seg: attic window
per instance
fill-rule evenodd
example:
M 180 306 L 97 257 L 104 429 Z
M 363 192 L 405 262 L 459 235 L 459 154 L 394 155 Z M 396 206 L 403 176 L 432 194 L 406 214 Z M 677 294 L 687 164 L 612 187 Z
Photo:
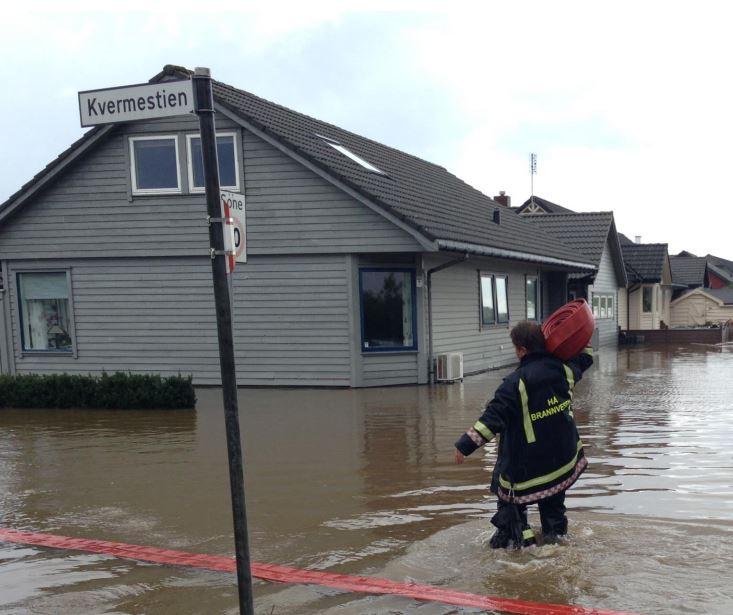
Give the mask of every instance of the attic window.
M 364 159 L 354 153 L 336 141 L 321 135 L 315 135 L 322 139 L 329 145 L 361 166 L 367 170 L 378 174 L 385 175 L 385 173 Z

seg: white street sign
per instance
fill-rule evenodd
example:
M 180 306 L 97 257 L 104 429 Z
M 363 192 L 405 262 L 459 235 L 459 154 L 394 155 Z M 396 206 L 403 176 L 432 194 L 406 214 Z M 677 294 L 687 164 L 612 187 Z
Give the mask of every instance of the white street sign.
M 191 80 L 161 82 L 154 84 L 133 85 L 97 90 L 78 92 L 81 126 L 85 127 L 108 123 L 121 122 L 187 114 L 194 112 L 194 100 Z
M 243 194 L 221 190 L 221 198 L 224 217 L 230 217 L 233 221 L 233 227 L 230 234 L 225 231 L 225 242 L 229 241 L 232 245 L 225 245 L 225 250 L 234 252 L 234 262 L 247 263 L 246 242 L 246 220 L 245 199 Z

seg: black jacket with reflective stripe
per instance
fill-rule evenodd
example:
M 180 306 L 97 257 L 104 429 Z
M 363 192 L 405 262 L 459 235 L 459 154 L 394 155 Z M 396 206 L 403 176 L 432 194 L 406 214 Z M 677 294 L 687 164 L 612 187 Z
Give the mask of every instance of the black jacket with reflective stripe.
M 522 359 L 518 368 L 504 380 L 476 424 L 459 439 L 456 446 L 464 455 L 468 455 L 494 436 L 499 436 L 499 448 L 492 488 L 502 499 L 520 503 L 530 503 L 553 495 L 570 487 L 587 465 L 573 416 L 571 404 L 574 385 L 582 378 L 582 373 L 592 365 L 593 360 L 589 350 L 565 363 L 547 352 L 531 353 Z

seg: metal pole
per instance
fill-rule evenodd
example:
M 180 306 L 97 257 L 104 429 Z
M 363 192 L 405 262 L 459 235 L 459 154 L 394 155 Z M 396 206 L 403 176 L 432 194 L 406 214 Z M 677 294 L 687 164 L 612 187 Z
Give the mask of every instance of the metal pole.
M 223 223 L 210 223 L 209 231 L 220 359 L 232 504 L 240 613 L 244 615 L 254 615 L 252 592 L 252 585 L 244 489 L 243 466 L 239 424 L 230 296 L 226 270 L 226 257 L 224 253 Z M 213 219 L 222 219 L 222 213 L 215 134 L 213 100 L 210 72 L 208 68 L 196 68 L 193 78 L 195 109 L 199 119 L 208 216 Z

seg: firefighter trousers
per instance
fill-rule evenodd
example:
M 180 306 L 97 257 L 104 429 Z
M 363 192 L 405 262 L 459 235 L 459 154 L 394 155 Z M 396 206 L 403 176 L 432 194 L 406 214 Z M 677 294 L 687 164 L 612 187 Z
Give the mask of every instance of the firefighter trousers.
M 546 538 L 559 536 L 567 534 L 567 525 L 566 508 L 564 504 L 565 492 L 561 492 L 553 496 L 539 501 L 538 504 L 543 534 Z M 492 519 L 492 523 L 498 528 L 497 534 L 505 535 L 508 540 L 522 532 L 531 531 L 527 519 L 527 505 L 511 504 L 498 499 L 497 512 Z M 498 543 L 504 541 L 497 536 Z M 525 538 L 530 534 L 524 534 Z M 515 510 L 510 510 L 511 506 Z

